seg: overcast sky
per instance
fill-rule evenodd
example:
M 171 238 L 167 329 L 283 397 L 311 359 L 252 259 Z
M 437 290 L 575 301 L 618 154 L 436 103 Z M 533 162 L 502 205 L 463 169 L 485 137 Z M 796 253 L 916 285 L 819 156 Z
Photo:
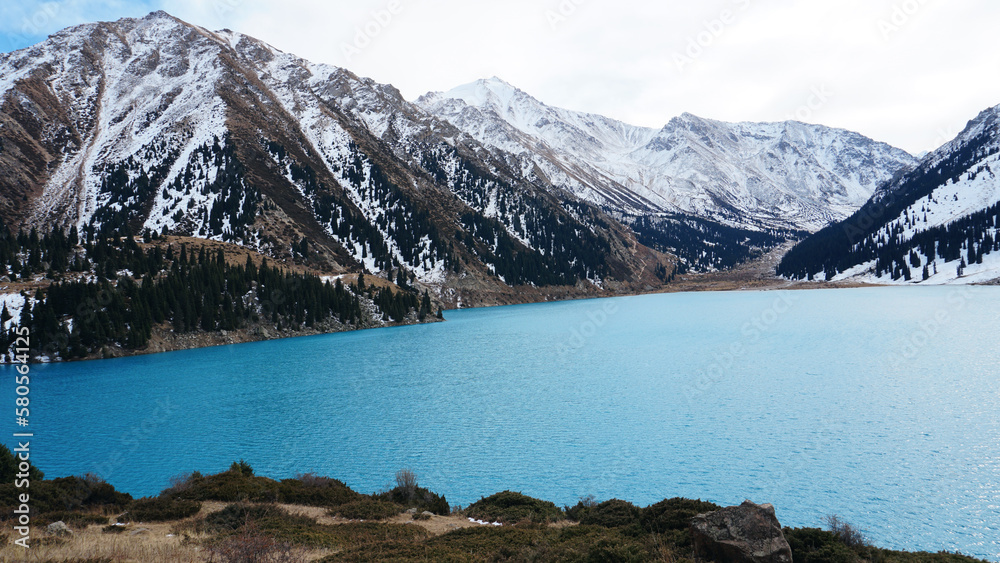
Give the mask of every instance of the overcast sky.
M 64 27 L 86 22 L 140 16 L 157 8 L 209 29 L 231 28 L 313 61 L 333 64 L 398 87 L 409 100 L 431 90 L 444 90 L 481 78 L 498 76 L 551 105 L 598 113 L 638 125 L 659 127 L 683 112 L 726 121 L 777 121 L 791 118 L 854 130 L 916 153 L 934 148 L 953 137 L 980 111 L 1000 103 L 1000 50 L 997 39 L 1000 3 L 977 0 L 840 0 L 833 2 L 794 0 L 703 0 L 699 2 L 668 0 L 284 0 L 278 3 L 261 0 L 61 0 L 55 1 L 7 0 L 0 5 L 0 51 L 25 47 Z

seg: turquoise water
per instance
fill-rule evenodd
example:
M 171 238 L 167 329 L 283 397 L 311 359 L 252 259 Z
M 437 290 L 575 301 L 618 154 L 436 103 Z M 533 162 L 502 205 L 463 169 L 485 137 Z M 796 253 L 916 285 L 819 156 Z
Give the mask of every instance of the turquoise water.
M 172 476 L 190 471 L 217 472 L 244 457 L 260 474 L 280 478 L 310 471 L 339 478 L 363 493 L 389 487 L 398 468 L 412 468 L 422 484 L 462 506 L 505 488 L 568 505 L 591 493 L 599 500 L 618 497 L 643 505 L 676 495 L 729 504 L 750 500 L 773 503 L 784 526 L 821 526 L 823 517 L 834 513 L 862 528 L 878 545 L 915 550 L 952 550 L 1000 562 L 1000 330 L 1000 288 L 891 288 L 830 291 L 678 294 L 447 312 L 447 323 L 278 341 L 115 360 L 36 367 L 32 373 L 32 459 L 51 477 L 94 472 L 133 495 L 157 494 Z M 13 405 L 13 387 L 5 384 L 2 400 Z

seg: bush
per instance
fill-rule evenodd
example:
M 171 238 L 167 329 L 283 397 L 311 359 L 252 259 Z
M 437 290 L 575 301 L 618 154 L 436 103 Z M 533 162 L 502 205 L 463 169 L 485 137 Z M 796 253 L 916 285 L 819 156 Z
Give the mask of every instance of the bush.
M 349 488 L 341 481 L 311 474 L 301 475 L 295 479 L 287 479 L 279 482 L 265 477 L 253 476 L 251 467 L 249 476 L 236 462 L 229 471 L 214 475 L 202 476 L 196 473 L 184 478 L 173 481 L 171 488 L 164 490 L 160 495 L 180 499 L 206 501 L 276 503 L 296 504 L 309 506 L 332 507 L 360 499 L 362 496 Z
M 670 531 L 682 531 L 686 533 L 690 526 L 690 521 L 694 516 L 719 510 L 722 508 L 713 503 L 704 501 L 679 498 L 673 498 L 661 501 L 645 508 L 641 509 L 639 519 L 642 526 L 646 531 L 653 533 L 664 533 Z
M 16 456 L 6 445 L 0 444 L 0 482 L 5 483 L 13 483 L 19 471 L 18 467 L 21 462 Z M 29 467 L 28 471 L 29 477 L 32 482 L 42 481 L 44 478 L 44 473 L 35 467 L 29 460 Z
M 397 472 L 395 477 L 397 485 L 396 489 L 407 495 L 412 499 L 415 495 L 418 484 L 416 475 L 412 470 L 406 469 L 402 469 Z
M 229 472 L 237 473 L 245 477 L 251 477 L 254 475 L 254 471 L 250 464 L 241 459 L 237 462 L 233 462 L 230 467 Z
M 205 518 L 205 522 L 211 531 L 237 531 L 249 522 L 259 522 L 265 519 L 273 517 L 281 518 L 290 516 L 287 511 L 274 505 L 264 504 L 236 503 L 227 506 L 221 510 L 210 514 Z
M 320 477 L 313 474 L 304 474 L 292 479 L 281 480 L 277 487 L 277 491 L 280 502 L 310 506 L 333 507 L 360 500 L 364 496 L 352 490 L 345 484 L 338 480 L 326 477 Z
M 830 515 L 825 518 L 828 528 L 837 538 L 841 542 L 845 545 L 851 548 L 859 548 L 868 547 L 869 543 L 867 539 L 861 531 L 850 524 L 842 520 L 837 515 Z
M 409 541 L 427 537 L 427 531 L 417 526 L 410 525 L 379 523 L 349 523 L 333 525 L 319 524 L 315 518 L 289 513 L 282 508 L 271 505 L 261 505 L 241 503 L 228 506 L 221 511 L 209 515 L 204 522 L 205 529 L 194 528 L 195 533 L 205 531 L 218 533 L 224 536 L 233 535 L 251 522 L 264 533 L 278 541 L 313 548 L 339 549 L 351 545 L 371 545 L 397 541 Z
M 130 495 L 116 491 L 114 487 L 93 475 L 68 477 L 31 482 L 31 514 L 33 518 L 50 512 L 82 511 L 90 509 L 99 509 L 107 511 L 120 511 L 133 501 Z M 19 505 L 18 496 L 24 490 L 18 490 L 12 482 L 0 484 L 0 521 L 13 517 L 13 509 Z
M 413 546 L 407 549 L 397 548 L 387 560 L 404 561 L 442 560 L 447 561 L 570 561 L 603 563 L 620 561 L 637 562 L 662 560 L 656 558 L 654 545 L 645 539 L 626 536 L 618 529 L 611 529 L 592 526 L 571 526 L 562 528 L 546 527 L 484 527 L 463 528 L 431 539 L 418 546 Z M 332 557 L 328 561 L 344 561 L 367 560 L 347 553 Z M 433 553 L 435 557 L 422 555 L 421 550 Z
M 201 510 L 201 501 L 184 500 L 167 497 L 157 497 L 155 498 L 142 498 L 135 501 L 129 506 L 125 514 L 118 518 L 118 522 L 162 522 L 185 519 L 195 515 Z
M 581 525 L 594 525 L 608 528 L 628 526 L 639 522 L 640 509 L 631 503 L 621 500 L 614 499 L 598 504 L 583 511 L 579 519 Z
M 372 499 L 369 498 L 344 504 L 329 511 L 329 515 L 354 520 L 385 520 L 401 514 L 405 509 L 402 505 L 390 502 Z
M 203 477 L 203 475 L 199 472 L 195 471 L 190 473 L 177 475 L 170 478 L 171 487 L 166 490 L 178 492 L 189 489 L 194 481 Z
M 585 497 L 581 497 L 577 504 L 573 507 L 565 506 L 564 511 L 568 519 L 579 522 L 584 512 L 594 507 L 598 504 L 592 494 Z
M 858 563 L 860 557 L 851 548 L 838 541 L 823 546 L 817 550 L 807 553 L 804 558 L 805 563 Z
M 162 496 L 186 500 L 231 502 L 278 502 L 277 483 L 272 480 L 261 477 L 246 476 L 241 472 L 227 471 L 219 474 L 200 477 L 193 477 L 189 480 L 165 490 L 160 494 Z
M 465 510 L 465 515 L 479 520 L 512 524 L 524 521 L 539 523 L 547 523 L 559 521 L 565 518 L 564 513 L 553 503 L 532 498 L 517 492 L 505 491 L 482 499 L 471 505 Z
M 792 550 L 794 563 L 853 563 L 858 559 L 857 555 L 849 548 L 840 541 L 835 533 L 815 528 L 804 528 L 792 529 L 786 528 L 782 531 Z
M 432 492 L 427 489 L 419 487 L 416 474 L 409 470 L 404 470 L 397 471 L 396 478 L 397 486 L 391 490 L 373 495 L 373 497 L 380 500 L 399 504 L 406 508 L 416 508 L 420 511 L 428 511 L 438 515 L 448 515 L 452 512 L 445 497 Z
M 398 487 L 389 491 L 373 495 L 373 498 L 383 501 L 399 504 L 406 508 L 416 508 L 420 511 L 428 511 L 436 514 L 445 516 L 451 513 L 450 507 L 445 497 L 432 492 L 424 488 L 417 487 L 411 492 L 404 487 Z
M 227 563 L 294 563 L 307 561 L 304 555 L 287 543 L 281 543 L 264 533 L 252 522 L 242 527 L 239 534 L 227 537 L 208 548 L 213 560 L 218 557 L 220 561 Z

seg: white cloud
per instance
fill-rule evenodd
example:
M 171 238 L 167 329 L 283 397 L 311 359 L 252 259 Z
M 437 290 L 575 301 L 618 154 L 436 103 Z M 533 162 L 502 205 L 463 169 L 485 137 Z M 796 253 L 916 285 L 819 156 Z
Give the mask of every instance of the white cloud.
M 1000 5 L 982 0 L 841 0 L 837 2 L 808 2 L 800 0 L 712 0 L 701 2 L 633 0 L 315 0 L 156 0 L 156 6 L 192 23 L 215 29 L 226 27 L 241 31 L 311 60 L 343 66 L 359 74 L 396 85 L 410 100 L 430 90 L 442 90 L 483 77 L 498 75 L 549 104 L 606 114 L 632 123 L 658 127 L 684 111 L 729 121 L 781 120 L 798 113 L 810 121 L 851 129 L 918 153 L 941 141 L 942 131 L 958 131 L 982 109 L 1000 103 L 1000 51 L 995 46 L 995 25 L 1000 19 Z M 100 4 L 84 0 L 52 3 L 64 6 L 60 26 L 109 16 L 116 9 L 133 16 L 136 3 Z M 818 87 L 835 93 L 819 107 L 800 113 Z M 398 2 L 397 14 L 388 14 L 392 1 Z M 677 55 L 691 59 L 679 69 Z

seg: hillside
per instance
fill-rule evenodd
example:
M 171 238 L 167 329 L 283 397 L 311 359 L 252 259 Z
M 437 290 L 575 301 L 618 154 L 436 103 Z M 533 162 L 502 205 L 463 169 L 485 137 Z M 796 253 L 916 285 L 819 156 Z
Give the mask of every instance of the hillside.
M 278 259 L 291 259 L 303 239 L 311 246 L 310 266 L 331 275 L 364 272 L 386 278 L 402 270 L 448 305 L 487 303 L 514 288 L 574 288 L 621 291 L 658 284 L 656 269 L 672 269 L 673 259 L 636 243 L 632 234 L 597 208 L 557 188 L 526 177 L 447 124 L 404 100 L 394 88 L 355 76 L 345 69 L 314 64 L 232 31 L 212 32 L 158 12 L 143 18 L 83 25 L 59 32 L 39 45 L 0 56 L 0 218 L 14 230 L 77 228 L 80 233 L 138 235 L 145 231 L 235 243 Z
M 915 169 L 899 175 L 883 186 L 859 211 L 843 222 L 824 229 L 801 243 L 785 256 L 778 269 L 778 274 L 797 279 L 853 280 L 887 284 L 987 283 L 1000 278 L 1000 161 L 1000 110 L 999 106 L 984 111 L 972 121 L 958 137 L 925 157 Z
M 440 313 L 425 290 L 422 295 L 403 275 L 395 283 L 361 275 L 323 278 L 301 265 L 310 253 L 309 247 L 297 247 L 299 265 L 270 263 L 266 257 L 233 244 L 146 234 L 145 238 L 79 236 L 74 228 L 68 234 L 57 228 L 41 236 L 35 231 L 14 235 L 0 224 L 0 269 L 6 275 L 0 279 L 0 326 L 1 362 L 91 359 L 386 326 L 438 320 Z

